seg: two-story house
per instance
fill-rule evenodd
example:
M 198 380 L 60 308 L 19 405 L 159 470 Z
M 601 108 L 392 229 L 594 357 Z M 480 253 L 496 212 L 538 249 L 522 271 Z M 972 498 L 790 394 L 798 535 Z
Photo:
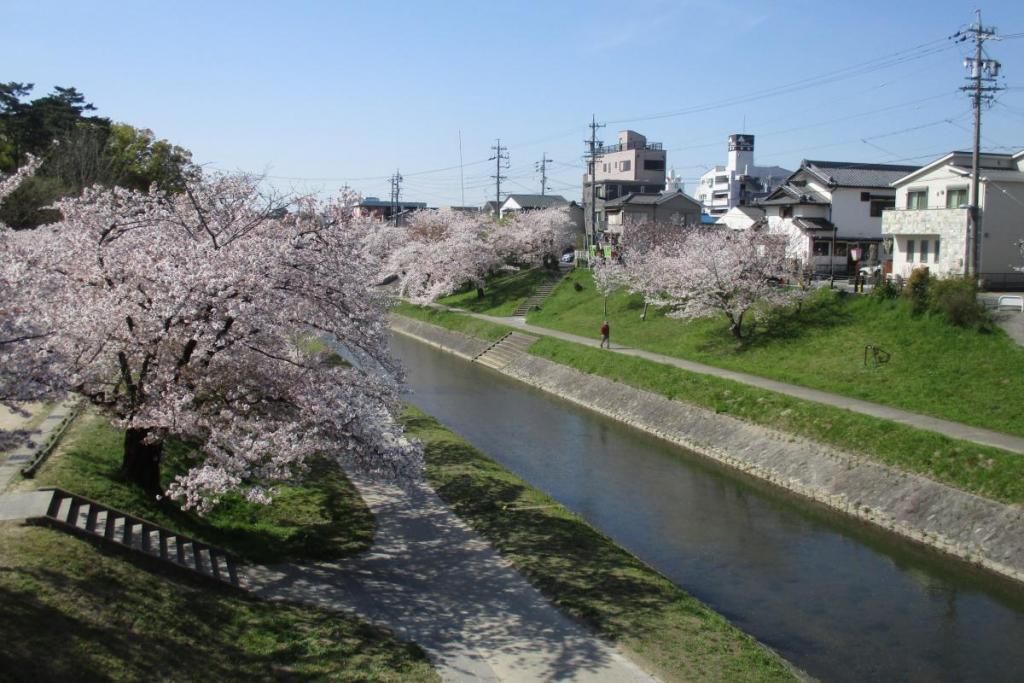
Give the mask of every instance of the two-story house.
M 894 207 L 896 191 L 890 184 L 918 168 L 914 166 L 803 160 L 799 169 L 789 176 L 783 184 L 757 205 L 765 210 L 765 222 L 771 232 L 788 235 L 790 256 L 820 273 L 833 272 L 840 274 L 848 271 L 850 248 L 857 247 L 863 250 L 863 260 L 873 254 L 876 260 L 881 259 L 882 225 L 883 210 Z
M 972 156 L 970 152 L 953 152 L 895 181 L 896 208 L 884 211 L 883 234 L 892 239 L 893 273 L 905 277 L 916 267 L 926 266 L 936 275 L 965 275 L 968 271 L 969 188 L 971 180 Z M 1024 238 L 1024 150 L 1015 154 L 982 153 L 979 158 L 979 277 L 989 289 L 1024 286 L 1024 275 L 1014 269 L 1022 265 L 1017 242 Z

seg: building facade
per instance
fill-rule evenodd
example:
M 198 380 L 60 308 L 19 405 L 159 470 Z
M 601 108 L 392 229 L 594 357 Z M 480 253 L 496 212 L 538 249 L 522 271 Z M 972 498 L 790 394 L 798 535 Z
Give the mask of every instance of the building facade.
M 790 170 L 776 166 L 757 166 L 754 162 L 754 135 L 744 134 L 733 134 L 728 137 L 728 155 L 726 165 L 714 167 L 702 175 L 694 196 L 703 205 L 706 212 L 715 216 L 724 214 L 730 209 L 754 204 L 758 200 L 766 197 L 783 183 L 792 174 Z
M 905 175 L 894 182 L 895 207 L 883 213 L 883 234 L 892 242 L 893 274 L 908 278 L 913 269 L 924 266 L 937 275 L 965 275 L 968 271 L 969 194 L 971 178 L 971 152 L 952 152 L 912 173 Z M 978 201 L 980 234 L 979 277 L 989 289 L 1024 287 L 1024 275 L 1015 269 L 1023 265 L 1017 242 L 1024 238 L 1024 150 L 1013 155 L 986 153 L 980 154 L 979 193 Z
M 886 260 L 882 247 L 882 212 L 895 205 L 896 190 L 890 185 L 918 168 L 913 166 L 803 160 L 799 169 L 787 178 L 785 182 L 757 205 L 765 211 L 765 221 L 771 232 L 788 236 L 790 256 L 819 274 L 846 273 L 851 264 L 850 249 L 856 247 L 863 249 L 862 261 L 877 263 Z
M 593 179 L 589 172 L 583 176 L 583 197 L 587 235 L 593 240 L 608 225 L 604 209 L 606 202 L 631 194 L 638 195 L 660 195 L 666 188 L 666 153 L 660 143 L 651 143 L 642 135 L 630 129 L 618 132 L 618 142 L 595 150 L 596 158 Z M 592 222 L 591 207 L 593 201 L 596 223 Z
M 607 220 L 606 233 L 621 233 L 623 226 L 648 222 L 666 222 L 682 226 L 699 224 L 702 210 L 699 202 L 679 191 L 657 195 L 630 194 L 606 202 L 604 208 Z

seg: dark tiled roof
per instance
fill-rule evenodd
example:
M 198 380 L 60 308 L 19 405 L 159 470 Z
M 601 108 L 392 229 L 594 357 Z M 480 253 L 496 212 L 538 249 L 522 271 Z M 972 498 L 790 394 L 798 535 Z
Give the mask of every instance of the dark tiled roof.
M 801 164 L 801 169 L 806 169 L 831 185 L 847 187 L 888 188 L 893 182 L 920 168 L 916 166 L 864 163 L 804 160 Z
M 802 229 L 808 231 L 828 231 L 830 234 L 837 227 L 831 222 L 824 218 L 814 217 L 796 217 L 792 219 L 793 224 Z
M 824 196 L 816 192 L 805 187 L 797 187 L 790 184 L 786 184 L 781 186 L 771 193 L 766 199 L 759 200 L 755 203 L 760 206 L 771 205 L 790 205 L 803 203 L 806 204 L 828 204 L 829 200 Z
M 660 205 L 680 197 L 686 199 L 697 207 L 701 207 L 698 201 L 679 191 L 668 193 L 664 193 L 655 195 L 647 194 L 630 193 L 605 203 L 605 208 L 618 208 L 626 204 L 635 205 Z

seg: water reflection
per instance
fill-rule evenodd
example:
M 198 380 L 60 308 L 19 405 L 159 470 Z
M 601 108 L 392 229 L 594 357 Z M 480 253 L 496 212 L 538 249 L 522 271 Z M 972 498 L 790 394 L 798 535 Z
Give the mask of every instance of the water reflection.
M 412 401 L 530 483 L 541 488 L 738 625 L 817 677 L 839 681 L 888 680 L 1020 680 L 1024 675 L 1024 601 L 1022 592 L 832 515 L 807 506 L 719 468 L 666 443 L 397 334 L 392 347 L 407 366 Z

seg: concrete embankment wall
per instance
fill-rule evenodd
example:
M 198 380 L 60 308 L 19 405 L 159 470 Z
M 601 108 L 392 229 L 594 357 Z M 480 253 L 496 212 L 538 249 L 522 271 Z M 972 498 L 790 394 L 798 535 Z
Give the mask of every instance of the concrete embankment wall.
M 523 382 L 687 448 L 703 456 L 841 512 L 1018 581 L 1024 581 L 1024 507 L 999 503 L 830 447 L 641 390 L 521 352 L 501 372 Z M 471 360 L 491 344 L 429 324 L 397 316 L 391 321 L 394 330 Z

